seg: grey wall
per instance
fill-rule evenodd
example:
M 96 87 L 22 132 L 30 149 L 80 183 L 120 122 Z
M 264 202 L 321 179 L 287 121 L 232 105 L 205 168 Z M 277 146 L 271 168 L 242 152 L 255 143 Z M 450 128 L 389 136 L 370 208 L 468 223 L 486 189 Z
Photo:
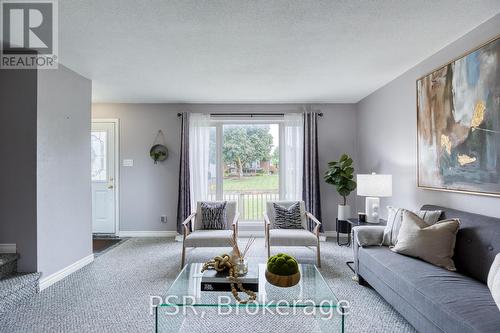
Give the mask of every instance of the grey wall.
M 120 162 L 119 178 L 120 218 L 120 231 L 147 231 L 174 230 L 176 217 L 179 157 L 179 122 L 177 116 L 178 109 L 173 105 L 151 104 L 94 104 L 92 108 L 92 118 L 118 118 L 120 130 L 120 150 L 119 154 Z M 155 165 L 149 156 L 149 151 L 160 128 L 164 134 L 169 152 L 168 160 Z M 134 167 L 123 167 L 122 159 L 133 159 Z M 160 215 L 167 215 L 167 225 L 160 223 Z
M 37 100 L 37 70 L 0 70 L 0 213 L 0 244 L 16 244 L 20 259 L 18 263 L 18 271 L 35 271 L 37 266 L 36 253 L 37 246 L 36 233 L 36 148 L 37 124 L 36 120 Z
M 43 273 L 42 278 L 63 268 L 92 253 L 91 236 L 91 196 L 90 163 L 90 121 L 91 99 L 91 81 L 60 65 L 58 70 L 38 70 L 38 84 L 37 185 L 37 195 L 38 271 Z
M 120 231 L 144 231 L 175 230 L 177 203 L 179 151 L 179 120 L 176 113 L 182 111 L 215 113 L 220 112 L 299 112 L 302 106 L 289 104 L 257 105 L 245 104 L 93 104 L 92 111 L 92 118 L 120 118 Z M 354 131 L 356 123 L 355 106 L 346 104 L 313 105 L 315 110 L 321 110 L 324 114 L 319 123 L 319 146 L 320 172 L 324 173 L 328 161 L 336 158 L 345 151 L 355 157 L 356 138 Z M 321 181 L 321 189 L 324 230 L 334 230 L 337 205 L 340 200 L 333 187 Z M 148 153 L 158 130 L 164 131 L 169 149 L 169 158 L 165 162 L 154 165 Z M 129 158 L 134 160 L 134 167 L 122 167 L 122 161 Z M 159 222 L 159 216 L 163 214 L 167 215 L 169 221 L 166 225 Z
M 500 14 L 496 16 L 411 69 L 358 103 L 358 117 L 357 122 L 358 144 L 357 149 L 360 162 L 360 172 L 366 172 L 389 173 L 393 175 L 393 198 L 383 199 L 381 205 L 389 204 L 414 209 L 425 203 L 431 203 L 492 216 L 500 217 L 500 199 L 496 198 L 473 195 L 431 191 L 416 188 L 416 79 L 496 36 L 500 31 Z M 358 199 L 358 207 L 364 207 L 363 199 Z

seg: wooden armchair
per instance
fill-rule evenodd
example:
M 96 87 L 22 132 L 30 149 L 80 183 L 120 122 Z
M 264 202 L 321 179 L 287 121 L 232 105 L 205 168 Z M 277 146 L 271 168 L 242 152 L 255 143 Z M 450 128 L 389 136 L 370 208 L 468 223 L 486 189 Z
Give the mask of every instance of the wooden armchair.
M 225 230 L 203 230 L 203 222 L 201 218 L 201 202 L 198 202 L 196 212 L 192 213 L 183 223 L 183 244 L 181 258 L 181 269 L 185 266 L 185 255 L 187 247 L 231 247 L 230 240 L 233 238 L 237 239 L 238 229 L 238 222 L 239 214 L 238 214 L 236 202 L 228 201 L 226 207 L 227 226 Z M 218 203 L 216 202 L 206 202 L 209 203 Z
M 273 202 L 287 208 L 299 201 L 268 201 L 266 207 L 266 212 L 264 213 L 265 231 L 265 235 L 268 257 L 271 255 L 271 246 L 316 246 L 316 256 L 317 266 L 321 268 L 319 229 L 320 231 L 321 222 L 310 213 L 305 211 L 305 203 L 300 200 L 300 207 L 302 219 L 302 229 L 282 229 L 274 228 L 274 209 Z M 312 232 L 307 229 L 307 220 L 308 218 L 316 224 Z

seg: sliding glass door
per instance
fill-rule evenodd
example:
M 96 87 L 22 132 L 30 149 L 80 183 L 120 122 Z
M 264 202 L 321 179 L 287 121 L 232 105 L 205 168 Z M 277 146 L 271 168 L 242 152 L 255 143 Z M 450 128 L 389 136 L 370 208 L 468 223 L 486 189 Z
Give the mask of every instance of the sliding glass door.
M 210 134 L 209 199 L 214 200 L 237 201 L 241 221 L 262 221 L 267 201 L 280 199 L 280 134 L 282 126 L 279 120 L 268 119 L 262 120 L 240 120 L 218 119 L 213 121 Z

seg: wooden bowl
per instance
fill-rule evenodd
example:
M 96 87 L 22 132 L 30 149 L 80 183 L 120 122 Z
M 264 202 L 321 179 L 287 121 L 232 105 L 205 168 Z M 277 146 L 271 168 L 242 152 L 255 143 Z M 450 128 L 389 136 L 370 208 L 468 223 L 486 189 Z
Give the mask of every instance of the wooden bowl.
M 297 284 L 300 280 L 301 274 L 300 276 L 300 271 L 292 275 L 282 276 L 284 275 L 279 275 L 272 273 L 267 270 L 266 270 L 265 274 L 266 278 L 267 281 L 271 284 L 275 286 L 282 287 L 291 287 Z

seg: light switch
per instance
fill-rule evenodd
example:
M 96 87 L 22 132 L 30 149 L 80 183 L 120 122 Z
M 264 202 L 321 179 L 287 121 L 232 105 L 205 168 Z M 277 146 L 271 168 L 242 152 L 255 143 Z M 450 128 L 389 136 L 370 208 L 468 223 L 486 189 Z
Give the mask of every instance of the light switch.
M 133 159 L 124 159 L 123 162 L 123 166 L 126 167 L 133 167 Z

